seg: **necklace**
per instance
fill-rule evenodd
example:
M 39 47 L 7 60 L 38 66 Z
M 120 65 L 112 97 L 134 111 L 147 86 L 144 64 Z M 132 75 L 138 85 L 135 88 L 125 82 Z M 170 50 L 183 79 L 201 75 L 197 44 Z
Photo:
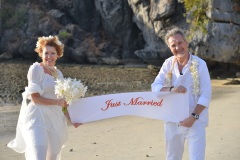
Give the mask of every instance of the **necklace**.
M 51 77 L 52 75 L 56 80 L 58 77 L 58 73 L 55 67 L 54 67 L 50 69 L 47 65 L 43 64 L 43 68 L 44 67 L 51 73 Z

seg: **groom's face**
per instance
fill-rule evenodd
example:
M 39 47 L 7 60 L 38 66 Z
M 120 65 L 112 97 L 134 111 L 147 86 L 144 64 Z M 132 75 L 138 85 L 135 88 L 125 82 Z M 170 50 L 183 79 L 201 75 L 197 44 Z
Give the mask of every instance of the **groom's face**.
M 183 58 L 188 56 L 188 44 L 183 38 L 180 34 L 175 34 L 177 35 L 174 35 L 170 37 L 169 36 L 168 42 L 168 46 L 173 54 L 175 56 L 179 58 Z

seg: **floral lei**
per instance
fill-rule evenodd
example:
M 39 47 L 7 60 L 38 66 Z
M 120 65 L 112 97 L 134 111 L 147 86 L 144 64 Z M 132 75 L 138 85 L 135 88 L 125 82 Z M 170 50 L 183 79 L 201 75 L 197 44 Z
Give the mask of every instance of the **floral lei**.
M 193 94 L 194 94 L 196 99 L 198 98 L 200 94 L 200 90 L 199 77 L 197 66 L 198 66 L 198 61 L 195 59 L 194 59 L 190 62 L 192 62 L 192 64 L 190 68 L 191 74 L 192 74 L 193 82 Z
M 192 59 L 191 64 L 192 64 L 190 68 L 191 73 L 193 80 L 193 95 L 195 95 L 195 99 L 197 100 L 200 94 L 200 88 L 199 79 L 198 68 L 197 70 L 198 65 L 198 61 L 196 59 Z M 172 66 L 169 72 L 166 74 L 165 79 L 165 85 L 168 86 L 172 86 L 172 72 L 173 66 L 176 60 L 175 58 L 172 65 Z

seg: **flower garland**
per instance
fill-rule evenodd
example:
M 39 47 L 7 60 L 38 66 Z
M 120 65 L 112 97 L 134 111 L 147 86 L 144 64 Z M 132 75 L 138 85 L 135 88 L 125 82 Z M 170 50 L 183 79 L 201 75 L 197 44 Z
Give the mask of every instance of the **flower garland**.
M 194 58 L 191 62 L 192 65 L 191 65 L 190 69 L 193 80 L 193 95 L 195 95 L 195 99 L 197 100 L 200 94 L 200 88 L 199 79 L 198 68 L 197 70 L 198 65 L 198 61 L 195 59 Z M 173 62 L 172 66 L 169 72 L 166 74 L 165 79 L 165 86 L 172 86 L 172 72 L 173 66 L 176 60 L 176 58 Z
M 200 88 L 199 79 L 198 68 L 197 70 L 198 65 L 198 61 L 195 59 L 194 59 L 190 62 L 192 62 L 192 64 L 190 68 L 191 74 L 192 74 L 193 82 L 193 94 L 195 95 L 195 99 L 197 99 L 199 97 L 200 93 Z
M 168 87 L 172 86 L 172 70 L 170 71 L 166 74 L 165 81 L 165 86 L 170 86 Z
M 172 72 L 174 64 L 176 60 L 176 59 L 175 57 L 170 70 L 166 75 L 165 78 L 165 86 L 171 87 L 172 85 Z

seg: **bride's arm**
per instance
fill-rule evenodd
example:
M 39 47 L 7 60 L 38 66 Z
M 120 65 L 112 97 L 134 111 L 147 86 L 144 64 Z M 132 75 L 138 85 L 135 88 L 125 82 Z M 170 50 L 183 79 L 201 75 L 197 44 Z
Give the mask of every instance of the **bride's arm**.
M 39 93 L 32 93 L 31 96 L 32 101 L 37 104 L 48 105 L 58 105 L 62 107 L 65 107 L 65 101 L 62 99 L 56 100 L 58 99 L 51 99 L 42 97 Z
M 67 110 L 66 109 L 66 113 L 65 111 L 64 113 L 66 117 L 72 125 L 76 128 L 81 125 L 83 124 L 81 123 L 75 123 L 71 122 L 71 119 L 69 114 Z
M 37 104 L 48 105 L 58 105 L 62 107 L 67 107 L 65 100 L 61 99 L 60 100 L 52 99 L 45 98 L 39 95 L 41 94 L 38 93 L 35 93 L 31 94 L 32 101 Z M 81 125 L 83 124 L 79 123 L 72 123 L 70 117 L 70 116 L 67 110 L 66 109 L 66 113 L 65 111 L 64 113 L 66 117 L 75 128 L 76 128 Z

